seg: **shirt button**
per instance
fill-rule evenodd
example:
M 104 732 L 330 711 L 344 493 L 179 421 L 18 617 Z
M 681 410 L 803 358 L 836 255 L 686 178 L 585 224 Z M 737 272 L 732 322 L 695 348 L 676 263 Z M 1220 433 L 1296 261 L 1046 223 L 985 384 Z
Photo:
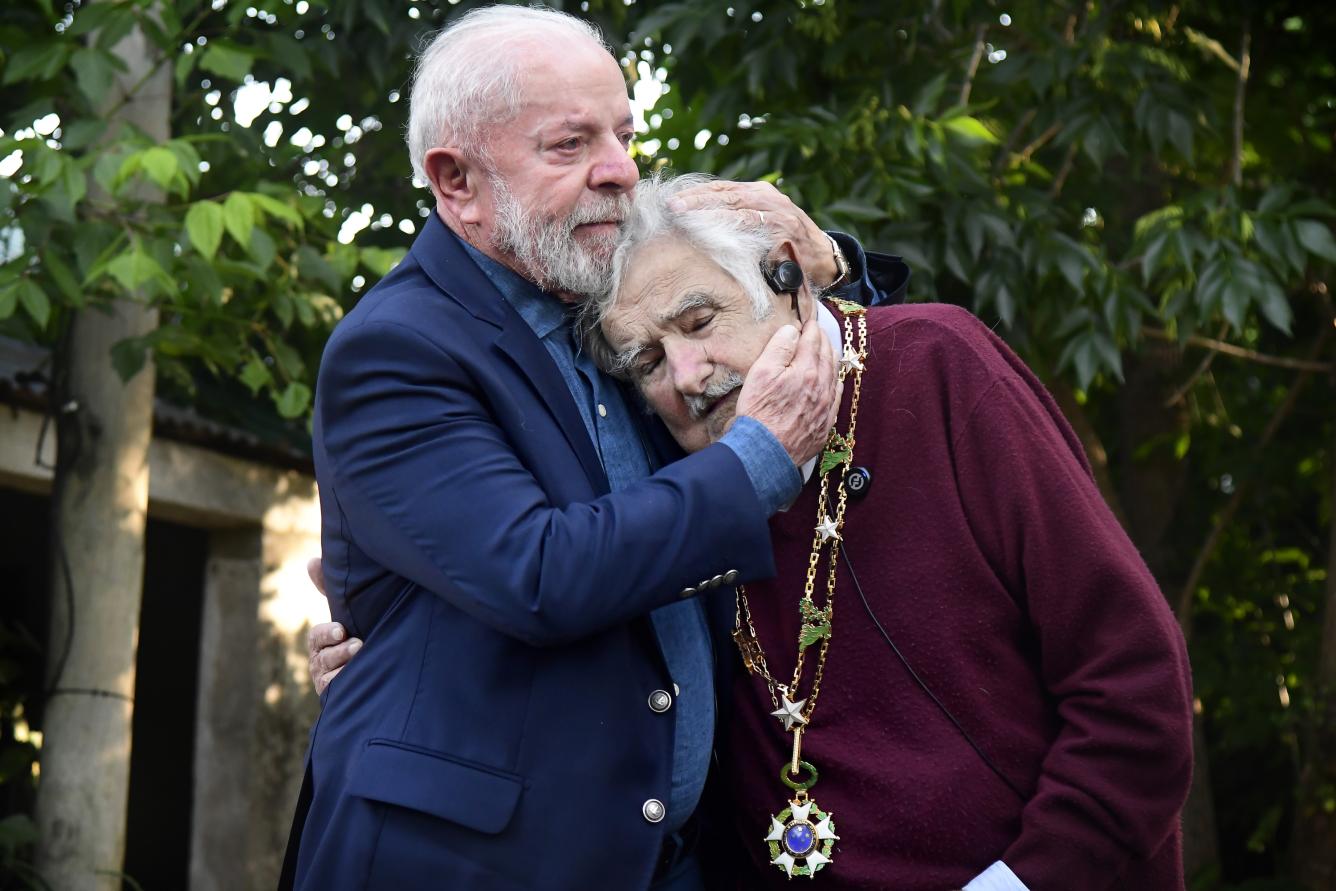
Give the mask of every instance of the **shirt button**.
M 607 410 L 605 405 L 601 403 L 597 405 L 597 410 L 600 417 L 607 417 Z
M 649 708 L 656 713 L 662 713 L 667 711 L 671 707 L 672 698 L 668 692 L 664 690 L 655 690 L 648 698 Z
M 651 798 L 645 802 L 642 807 L 642 814 L 647 821 L 651 823 L 657 823 L 662 821 L 666 813 L 664 805 L 660 800 Z
M 730 570 L 723 575 L 723 583 L 730 586 L 735 585 L 739 577 L 739 574 L 737 570 Z

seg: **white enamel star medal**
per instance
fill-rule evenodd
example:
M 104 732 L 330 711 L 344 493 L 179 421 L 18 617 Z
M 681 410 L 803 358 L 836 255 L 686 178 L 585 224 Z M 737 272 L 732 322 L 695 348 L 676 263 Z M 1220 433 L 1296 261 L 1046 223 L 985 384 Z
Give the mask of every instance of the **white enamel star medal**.
M 788 807 L 771 817 L 770 830 L 764 840 L 768 844 L 771 864 L 784 871 L 790 879 L 796 876 L 814 877 L 817 872 L 832 861 L 833 848 L 839 837 L 836 833 L 832 814 L 822 810 L 813 799 L 807 797 L 806 790 L 817 780 L 817 773 L 810 763 L 803 761 L 800 766 L 809 772 L 810 778 L 802 783 L 793 781 L 789 774 L 789 764 L 781 770 L 781 779 L 796 792 Z

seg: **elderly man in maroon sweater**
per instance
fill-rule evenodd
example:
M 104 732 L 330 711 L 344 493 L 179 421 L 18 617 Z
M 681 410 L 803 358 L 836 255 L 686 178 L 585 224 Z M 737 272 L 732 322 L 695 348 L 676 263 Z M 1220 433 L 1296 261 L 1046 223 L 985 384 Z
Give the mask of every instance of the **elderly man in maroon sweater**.
M 1179 817 L 1191 773 L 1190 679 L 1183 638 L 1149 571 L 1102 500 L 1078 441 L 1043 386 L 1006 345 L 969 313 L 944 304 L 872 308 L 816 304 L 791 266 L 792 249 L 738 228 L 737 219 L 674 212 L 671 198 L 692 180 L 641 183 L 592 349 L 603 364 L 631 380 L 685 450 L 701 449 L 727 429 L 740 382 L 774 330 L 814 311 L 843 357 L 843 403 L 832 444 L 791 508 L 771 521 L 778 576 L 727 598 L 728 619 L 741 653 L 719 734 L 720 774 L 754 869 L 741 885 L 751 888 L 805 875 L 828 887 L 937 891 L 944 889 L 1182 889 Z
M 1152 577 L 1098 493 L 1080 445 L 1045 389 L 1004 343 L 964 310 L 940 304 L 865 309 L 813 300 L 787 243 L 773 245 L 740 222 L 747 215 L 684 213 L 673 199 L 699 179 L 641 181 L 615 264 L 614 282 L 586 342 L 602 365 L 632 382 L 684 450 L 702 449 L 728 429 L 740 384 L 773 332 L 814 312 L 842 358 L 843 400 L 831 446 L 818 464 L 784 470 L 807 477 L 799 500 L 770 522 L 778 575 L 764 584 L 714 591 L 720 659 L 719 691 L 731 686 L 731 699 L 721 703 L 717 779 L 744 848 L 738 888 L 781 887 L 799 876 L 829 887 L 910 891 L 1158 891 L 1184 888 L 1178 819 L 1191 774 L 1190 679 L 1183 638 Z

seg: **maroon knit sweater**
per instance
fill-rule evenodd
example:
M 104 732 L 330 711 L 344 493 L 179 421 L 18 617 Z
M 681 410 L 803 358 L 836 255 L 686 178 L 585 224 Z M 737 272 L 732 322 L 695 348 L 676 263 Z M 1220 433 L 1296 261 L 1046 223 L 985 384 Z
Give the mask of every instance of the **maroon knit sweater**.
M 841 560 L 830 650 L 821 693 L 802 753 L 821 773 L 811 796 L 833 816 L 841 840 L 814 884 L 824 887 L 938 891 L 960 887 L 998 858 L 1033 891 L 1183 889 L 1178 819 L 1191 774 L 1190 679 L 1183 638 L 1153 578 L 1098 493 L 1078 442 L 1044 387 L 1008 348 L 969 313 L 946 305 L 910 305 L 869 310 L 869 358 L 863 384 L 854 463 L 870 469 L 874 481 L 865 499 L 850 502 L 844 528 L 845 548 L 876 616 L 917 673 L 1023 795 L 1023 801 L 997 777 L 911 677 L 871 621 Z M 754 861 L 746 887 L 787 886 L 761 841 L 790 792 L 777 779 L 792 741 L 776 721 L 764 685 L 738 663 L 721 764 L 741 838 Z M 771 521 L 778 571 L 775 581 L 747 586 L 752 615 L 775 677 L 791 677 L 799 625 L 798 608 L 815 522 L 817 483 L 810 482 L 795 505 Z M 840 429 L 845 429 L 852 386 L 846 383 Z

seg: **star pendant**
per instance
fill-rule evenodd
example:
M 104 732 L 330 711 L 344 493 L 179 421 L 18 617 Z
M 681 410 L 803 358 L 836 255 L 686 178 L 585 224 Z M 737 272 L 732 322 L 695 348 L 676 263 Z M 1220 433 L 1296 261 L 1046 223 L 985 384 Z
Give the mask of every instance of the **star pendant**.
M 820 535 L 823 543 L 827 542 L 833 539 L 841 539 L 835 521 L 827 516 L 816 526 L 816 530 Z
M 840 361 L 841 366 L 845 370 L 855 369 L 861 371 L 865 368 L 861 354 L 850 345 L 846 345 L 843 355 Z
M 795 725 L 800 726 L 807 724 L 807 720 L 802 716 L 801 712 L 806 700 L 802 699 L 795 702 L 791 701 L 786 694 L 780 693 L 781 704 L 780 708 L 770 714 L 780 720 L 786 731 L 791 731 Z

